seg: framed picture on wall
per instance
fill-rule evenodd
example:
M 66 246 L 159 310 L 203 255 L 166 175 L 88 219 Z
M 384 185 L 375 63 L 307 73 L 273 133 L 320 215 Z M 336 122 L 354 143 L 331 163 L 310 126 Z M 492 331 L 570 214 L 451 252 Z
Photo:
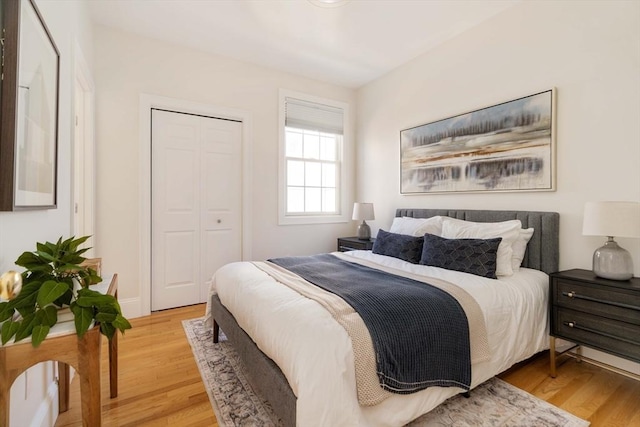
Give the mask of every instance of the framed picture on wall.
M 2 1 L 2 13 L 5 27 L 3 80 L 2 84 L 0 146 L 0 210 L 6 211 L 25 209 L 50 209 L 56 207 L 59 76 L 59 52 L 33 0 Z
M 400 136 L 401 180 L 401 194 L 447 193 L 513 191 L 555 191 L 555 88 L 546 91 L 401 131 Z

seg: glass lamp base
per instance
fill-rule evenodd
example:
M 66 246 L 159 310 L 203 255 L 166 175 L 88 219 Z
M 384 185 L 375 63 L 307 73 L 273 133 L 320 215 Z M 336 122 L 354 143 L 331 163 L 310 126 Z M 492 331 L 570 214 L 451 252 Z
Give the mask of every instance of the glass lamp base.
M 619 247 L 611 236 L 608 241 L 594 252 L 593 259 L 593 272 L 599 277 L 607 279 L 624 281 L 633 278 L 633 264 L 631 256 L 629 252 L 623 248 Z

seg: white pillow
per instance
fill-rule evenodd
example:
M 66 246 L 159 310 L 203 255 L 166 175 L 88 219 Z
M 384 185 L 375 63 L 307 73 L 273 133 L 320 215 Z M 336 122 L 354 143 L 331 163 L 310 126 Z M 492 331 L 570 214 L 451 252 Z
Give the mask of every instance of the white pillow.
M 529 228 L 527 229 L 521 229 L 519 235 L 518 239 L 512 244 L 513 255 L 512 256 L 512 268 L 514 272 L 518 271 L 523 261 L 528 242 L 531 238 L 534 232 L 534 228 Z
M 522 224 L 520 220 L 512 220 L 500 222 L 484 223 L 465 221 L 445 217 L 443 220 L 441 237 L 448 238 L 473 238 L 486 239 L 500 237 L 502 238 L 497 253 L 497 261 L 496 276 L 509 276 L 513 274 L 512 261 L 513 252 L 512 245 L 519 237 Z
M 389 231 L 392 233 L 409 235 L 414 236 L 423 236 L 427 233 L 433 234 L 439 236 L 441 235 L 443 218 L 440 216 L 433 216 L 435 217 L 425 218 L 399 217 L 394 218 L 393 222 Z

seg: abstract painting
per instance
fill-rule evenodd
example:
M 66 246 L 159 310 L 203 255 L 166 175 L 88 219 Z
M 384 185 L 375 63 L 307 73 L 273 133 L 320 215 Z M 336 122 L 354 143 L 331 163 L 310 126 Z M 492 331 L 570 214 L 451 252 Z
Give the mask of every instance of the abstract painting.
M 401 194 L 451 192 L 518 191 L 555 191 L 555 89 L 546 91 L 405 130 L 400 131 L 401 161 Z

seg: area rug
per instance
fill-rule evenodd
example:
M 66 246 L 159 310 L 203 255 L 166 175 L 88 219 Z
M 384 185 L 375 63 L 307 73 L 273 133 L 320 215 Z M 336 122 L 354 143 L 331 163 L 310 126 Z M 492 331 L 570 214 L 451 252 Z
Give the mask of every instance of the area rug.
M 452 426 L 481 426 L 504 427 L 519 426 L 556 427 L 587 427 L 589 423 L 573 415 L 535 397 L 497 378 L 493 378 L 471 391 L 471 398 L 457 396 L 448 400 L 435 409 L 410 423 L 409 427 Z M 211 329 L 204 327 L 202 318 L 183 321 L 183 326 L 202 377 L 219 425 L 231 427 L 240 426 L 263 427 L 279 426 L 278 421 L 268 403 L 253 391 L 243 372 L 242 365 L 237 354 L 222 332 L 219 343 L 214 344 Z

